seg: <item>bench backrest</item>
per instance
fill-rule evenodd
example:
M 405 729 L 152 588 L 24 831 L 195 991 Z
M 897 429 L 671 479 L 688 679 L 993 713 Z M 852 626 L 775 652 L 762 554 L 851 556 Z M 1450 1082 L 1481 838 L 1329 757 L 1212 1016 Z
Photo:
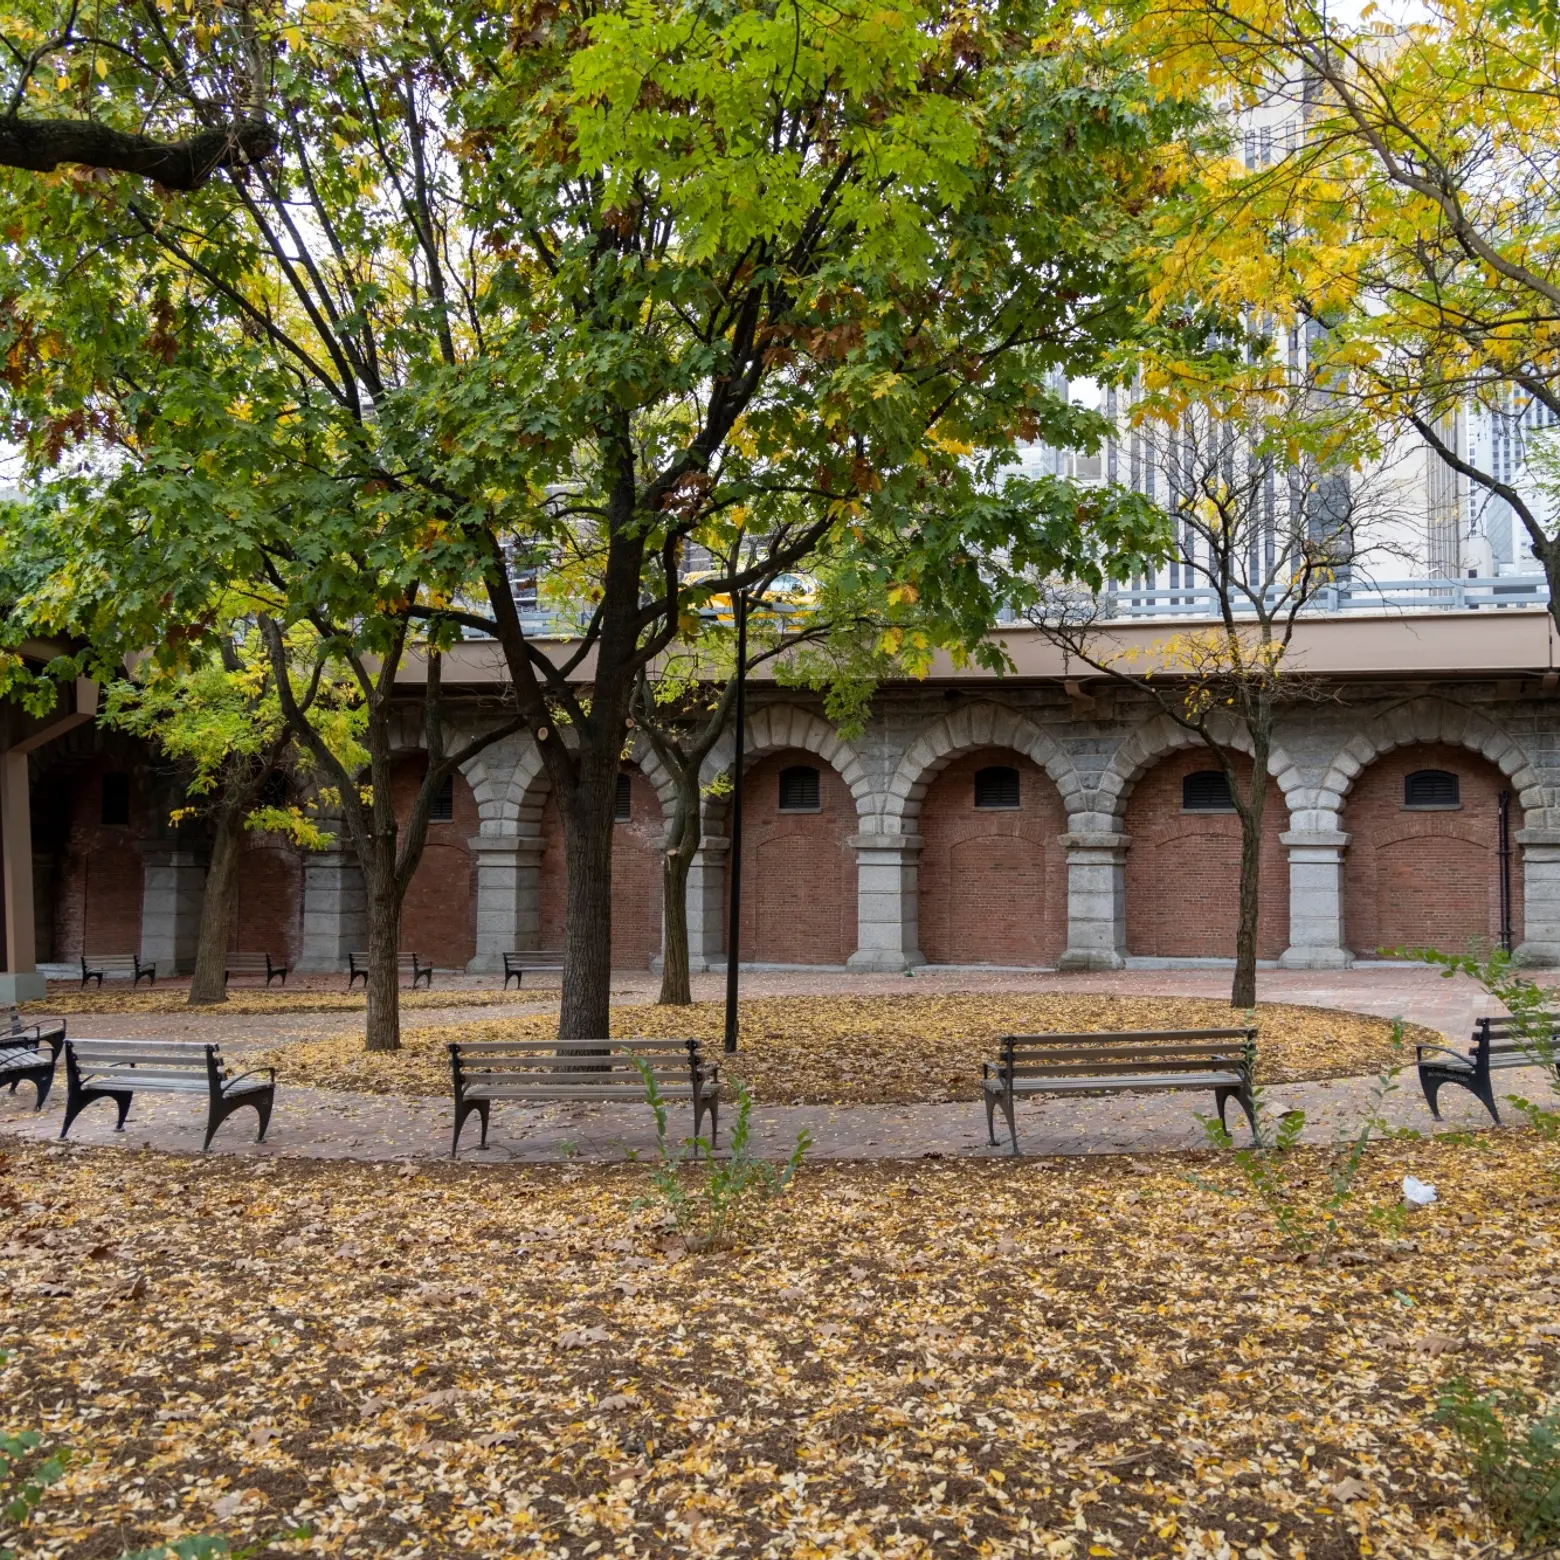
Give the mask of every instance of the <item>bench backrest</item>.
M 251 969 L 261 971 L 280 967 L 284 960 L 274 959 L 267 953 L 246 953 L 239 952 L 226 954 L 225 959 L 226 968 L 232 971 L 242 971 Z
M 1245 1029 L 1063 1033 L 1002 1036 L 999 1070 L 1014 1077 L 1052 1077 L 1246 1070 L 1255 1048 L 1257 1030 Z
M 97 955 L 85 954 L 80 957 L 83 970 L 102 970 L 106 972 L 120 972 L 129 973 L 149 967 L 141 962 L 138 953 Z
M 448 1044 L 457 1092 L 474 1084 L 524 1084 L 567 1083 L 570 1087 L 615 1086 L 641 1078 L 637 1063 L 642 1062 L 658 1084 L 687 1085 L 694 1068 L 703 1076 L 713 1076 L 713 1065 L 703 1062 L 697 1039 L 638 1039 L 561 1042 L 555 1039 Z
M 1524 1053 L 1552 1060 L 1560 1053 L 1560 1019 L 1537 1024 L 1537 1033 L 1524 1033 L 1518 1020 L 1507 1015 L 1479 1017 L 1476 1021 L 1473 1039 L 1475 1049 L 1484 1048 L 1493 1056 Z
M 508 968 L 527 968 L 552 967 L 561 965 L 564 957 L 562 949 L 555 950 L 524 950 L 504 952 L 504 960 Z
M 201 1078 L 227 1079 L 219 1045 L 188 1042 L 83 1039 L 66 1041 L 67 1064 L 79 1081 L 110 1076 L 122 1078 L 132 1073 L 137 1083 L 149 1087 L 162 1083 L 179 1083 Z
M 56 1060 L 65 1040 L 66 1026 L 62 1023 L 47 1026 L 36 1024 L 0 1030 L 0 1064 L 13 1063 L 28 1056 L 41 1057 L 46 1047 Z
M 427 963 L 415 952 L 398 952 L 397 963 L 399 969 L 418 967 L 427 967 Z M 349 956 L 349 963 L 354 969 L 361 968 L 366 969 L 371 961 L 368 951 L 350 951 Z

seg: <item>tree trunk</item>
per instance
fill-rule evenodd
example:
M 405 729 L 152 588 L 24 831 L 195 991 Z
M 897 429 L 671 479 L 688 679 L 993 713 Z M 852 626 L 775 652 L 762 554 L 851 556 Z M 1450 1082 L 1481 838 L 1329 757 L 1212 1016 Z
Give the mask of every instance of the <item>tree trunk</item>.
M 367 1003 L 365 1047 L 368 1052 L 387 1052 L 400 1050 L 399 1017 L 399 944 L 400 900 L 395 890 L 393 867 L 388 863 L 372 863 L 366 870 L 369 969 L 366 984 Z
M 1232 984 L 1231 1007 L 1244 1010 L 1256 1005 L 1256 949 L 1259 911 L 1262 829 L 1268 780 L 1265 746 L 1258 742 L 1258 751 L 1253 761 L 1250 798 L 1247 806 L 1240 808 L 1241 842 L 1238 921 L 1234 978 Z
M 608 758 L 596 752 L 579 755 L 579 783 L 561 811 L 565 828 L 565 864 L 566 868 L 564 970 L 558 1036 L 559 1040 L 602 1039 L 610 1037 L 612 811 L 617 769 L 616 748 Z
M 691 809 L 686 796 L 680 796 L 672 826 L 672 837 L 663 855 L 663 976 L 658 1005 L 688 1006 L 692 1003 L 687 916 L 687 886 L 693 859 L 698 847 L 702 824 L 696 776 Z
M 230 792 L 215 816 L 211 858 L 206 875 L 195 965 L 188 999 L 190 1006 L 219 1003 L 227 1001 L 226 977 L 227 955 L 237 909 L 238 891 L 238 866 L 242 846 L 245 805 L 241 797 Z

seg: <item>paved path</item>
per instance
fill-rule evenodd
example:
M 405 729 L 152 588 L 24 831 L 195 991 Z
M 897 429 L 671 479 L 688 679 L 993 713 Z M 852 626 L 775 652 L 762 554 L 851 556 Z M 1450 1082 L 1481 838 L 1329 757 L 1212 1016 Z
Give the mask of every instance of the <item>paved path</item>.
M 254 1146 L 250 1118 L 236 1116 L 219 1134 L 214 1152 L 371 1160 L 428 1159 L 448 1154 L 452 1119 L 449 1099 L 362 1095 L 286 1086 L 280 1093 L 269 1141 Z M 755 1111 L 754 1150 L 769 1156 L 784 1154 L 803 1128 L 814 1137 L 816 1157 L 845 1159 L 991 1155 L 979 1102 L 907 1106 L 762 1107 Z M 1201 1096 L 1148 1096 L 1025 1101 L 1019 1113 L 1021 1147 L 1030 1155 L 1150 1153 L 1207 1146 L 1197 1115 L 1212 1108 Z M 899 977 L 819 972 L 758 972 L 743 979 L 747 996 L 1012 991 L 1106 992 L 1123 995 L 1221 995 L 1228 989 L 1227 971 L 1181 969 L 1080 976 L 953 970 Z M 1488 999 L 1465 980 L 1445 981 L 1433 970 L 1398 966 L 1340 972 L 1263 972 L 1260 998 L 1400 1016 L 1464 1039 Z M 611 1160 L 655 1154 L 651 1115 L 641 1107 L 557 1106 L 535 1109 L 495 1106 L 489 1149 L 462 1151 L 470 1162 Z M 71 1018 L 72 1033 L 117 1037 L 210 1038 L 216 1025 L 224 1044 L 236 1050 L 341 1032 L 362 1021 L 358 1014 L 337 1012 L 313 1015 L 85 1015 Z M 115 1134 L 110 1105 L 93 1106 L 73 1128 L 71 1142 L 198 1151 L 205 1106 L 185 1098 L 148 1096 L 136 1102 L 125 1134 Z M 1305 1109 L 1307 1141 L 1325 1142 L 1354 1131 L 1370 1108 L 1375 1080 L 1359 1078 L 1273 1086 L 1269 1110 Z M 18 1096 L 0 1095 L 0 1134 L 35 1139 L 57 1136 L 63 1106 L 63 1079 L 44 1114 L 34 1115 Z M 1383 1105 L 1389 1122 L 1427 1131 L 1433 1126 L 1410 1067 Z M 1489 1118 L 1465 1090 L 1447 1089 L 1441 1099 L 1448 1127 L 1486 1126 Z M 407 1013 L 409 1027 L 491 1018 L 527 1009 L 453 1008 Z M 1534 1068 L 1503 1075 L 1501 1092 L 1548 1100 L 1548 1084 Z M 614 995 L 619 1002 L 654 1000 L 651 976 L 615 976 Z M 695 997 L 712 1000 L 720 991 L 719 976 L 697 980 Z M 673 1131 L 686 1130 L 686 1113 L 673 1112 Z M 475 1144 L 478 1128 L 470 1121 L 465 1142 Z
M 430 1159 L 448 1155 L 452 1120 L 449 1099 L 365 1095 L 292 1087 L 281 1090 L 267 1144 L 253 1144 L 253 1118 L 244 1112 L 222 1127 L 212 1150 L 226 1154 L 375 1160 Z M 804 1128 L 815 1138 L 813 1157 L 835 1159 L 962 1157 L 1008 1152 L 987 1147 L 982 1105 L 972 1101 L 936 1105 L 757 1108 L 754 1115 L 754 1150 L 768 1157 L 784 1156 Z M 1211 1098 L 1150 1095 L 1022 1102 L 1018 1113 L 1021 1148 L 1030 1155 L 1149 1153 L 1207 1147 L 1197 1116 L 1211 1111 Z M 644 1107 L 495 1105 L 489 1149 L 478 1152 L 476 1120 L 468 1121 L 462 1158 L 472 1162 L 611 1160 L 655 1155 L 652 1117 Z M 204 1101 L 150 1094 L 136 1101 L 124 1134 L 115 1134 L 110 1103 L 94 1104 L 73 1126 L 71 1142 L 187 1152 L 199 1150 L 205 1115 Z M 1301 1108 L 1307 1113 L 1306 1141 L 1328 1142 L 1353 1133 L 1371 1108 L 1375 1079 L 1345 1079 L 1275 1086 L 1267 1097 L 1272 1113 Z M 63 1099 L 57 1095 L 40 1116 L 0 1095 L 0 1134 L 43 1140 L 59 1134 Z M 1429 1132 L 1433 1125 L 1410 1068 L 1382 1104 L 1390 1123 Z M 1488 1126 L 1488 1115 L 1465 1090 L 1445 1089 L 1440 1100 L 1448 1129 Z M 1501 1094 L 1516 1093 L 1542 1102 L 1551 1098 L 1540 1068 L 1504 1073 Z M 689 1130 L 688 1111 L 674 1107 L 670 1124 L 674 1134 Z M 1239 1142 L 1247 1139 L 1235 1108 L 1230 1121 Z M 723 1111 L 722 1142 L 728 1139 L 731 1111 Z

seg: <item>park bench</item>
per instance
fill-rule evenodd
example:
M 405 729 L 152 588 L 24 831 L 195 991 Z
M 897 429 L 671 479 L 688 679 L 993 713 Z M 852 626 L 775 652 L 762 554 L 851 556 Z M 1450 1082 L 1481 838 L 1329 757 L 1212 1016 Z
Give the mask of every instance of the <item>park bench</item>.
M 1014 1035 L 1001 1037 L 999 1059 L 981 1067 L 990 1144 L 995 1147 L 994 1112 L 1000 1104 L 1008 1123 L 1013 1154 L 1018 1154 L 1014 1108 L 1015 1097 L 1042 1094 L 1087 1095 L 1131 1091 L 1212 1090 L 1222 1125 L 1229 1098 L 1238 1100 L 1256 1134 L 1253 1076 L 1256 1029 L 1208 1029 L 1200 1030 Z
M 260 1122 L 256 1141 L 264 1141 L 276 1092 L 274 1068 L 234 1075 L 229 1072 L 216 1044 L 130 1040 L 65 1040 L 67 1096 L 62 1140 L 83 1108 L 99 1100 L 113 1099 L 119 1112 L 115 1130 L 123 1130 L 135 1092 L 203 1093 L 209 1103 L 204 1151 L 222 1122 L 240 1108 L 255 1107 Z
M 712 1147 L 718 1135 L 718 1066 L 702 1057 L 698 1040 L 645 1039 L 556 1041 L 551 1039 L 449 1044 L 455 1105 L 452 1158 L 457 1157 L 462 1128 L 473 1111 L 481 1117 L 481 1148 L 486 1146 L 491 1102 L 510 1099 L 524 1103 L 645 1101 L 646 1087 L 637 1063 L 646 1064 L 664 1100 L 690 1100 L 694 1110 L 694 1136 L 698 1136 L 704 1113 L 710 1115 Z
M 1416 1048 L 1420 1083 L 1433 1117 L 1440 1121 L 1437 1098 L 1441 1085 L 1451 1083 L 1469 1089 L 1486 1107 L 1497 1125 L 1500 1121 L 1490 1074 L 1495 1071 L 1541 1064 L 1554 1071 L 1560 1038 L 1560 1023 L 1552 1021 L 1536 1035 L 1524 1034 L 1514 1019 L 1506 1016 L 1488 1016 L 1477 1019 L 1468 1052 L 1464 1053 L 1448 1047 L 1421 1044 Z
M 12 1026 L 8 1032 L 0 1033 L 0 1084 L 6 1084 L 13 1095 L 22 1082 L 31 1082 L 36 1090 L 35 1110 L 41 1110 L 51 1090 L 57 1061 L 66 1038 L 66 1024 L 61 1021 L 48 1025 Z
M 433 966 L 422 962 L 419 955 L 414 952 L 402 952 L 397 955 L 398 976 L 403 976 L 410 971 L 412 990 L 420 983 L 431 990 L 431 981 L 434 971 Z M 366 989 L 369 966 L 369 953 L 361 951 L 349 953 L 349 991 L 357 980 L 362 979 Z
M 244 976 L 264 976 L 267 989 L 273 979 L 279 978 L 284 986 L 290 968 L 286 963 L 274 961 L 268 952 L 258 953 L 235 952 L 226 955 L 225 981 L 235 975 Z
M 503 988 L 507 989 L 508 981 L 512 978 L 516 981 L 517 989 L 523 987 L 523 974 L 528 973 L 563 973 L 563 955 L 561 950 L 522 950 L 505 952 L 503 956 L 504 975 Z
M 100 991 L 105 977 L 132 978 L 133 987 L 137 987 L 142 977 L 155 986 L 156 962 L 144 963 L 136 953 L 120 955 L 100 955 L 84 954 L 81 958 L 81 988 L 85 989 L 89 981 L 96 979 Z

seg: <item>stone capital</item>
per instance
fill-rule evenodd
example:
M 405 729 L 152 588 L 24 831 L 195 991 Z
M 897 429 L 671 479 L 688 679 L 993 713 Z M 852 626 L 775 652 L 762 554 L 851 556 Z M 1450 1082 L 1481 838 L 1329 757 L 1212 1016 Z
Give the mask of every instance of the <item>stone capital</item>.
M 924 844 L 924 837 L 919 834 L 858 834 L 849 837 L 846 843 L 856 850 L 889 853 L 906 853 L 919 852 Z
M 1349 833 L 1327 830 L 1295 830 L 1281 833 L 1279 837 L 1280 843 L 1293 849 L 1319 849 L 1342 850 L 1350 844 L 1352 837 Z
M 1132 837 L 1125 833 L 1102 833 L 1068 833 L 1058 836 L 1059 843 L 1069 852 L 1090 851 L 1122 851 L 1131 846 Z
M 540 852 L 545 846 L 540 836 L 499 835 L 475 836 L 466 842 L 469 850 L 474 854 L 499 856 L 524 854 L 528 852 Z
M 1560 831 L 1537 828 L 1520 828 L 1512 832 L 1512 838 L 1515 843 L 1528 847 L 1551 847 L 1560 846 Z

